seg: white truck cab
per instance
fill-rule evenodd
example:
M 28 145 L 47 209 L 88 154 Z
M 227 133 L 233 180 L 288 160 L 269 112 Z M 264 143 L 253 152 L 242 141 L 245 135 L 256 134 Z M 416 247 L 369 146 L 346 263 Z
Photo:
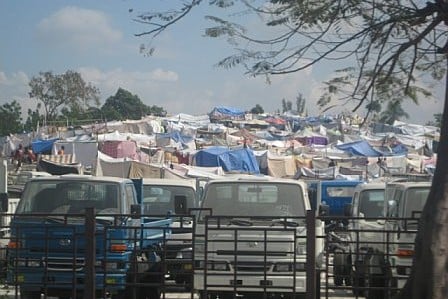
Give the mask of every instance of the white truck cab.
M 195 256 L 194 287 L 199 291 L 200 298 L 232 298 L 236 295 L 250 295 L 260 298 L 265 294 L 273 297 L 290 298 L 296 294 L 306 293 L 306 255 L 307 229 L 305 219 L 306 213 L 311 209 L 304 182 L 292 180 L 254 177 L 255 178 L 223 179 L 210 181 L 206 185 L 194 236 Z M 324 245 L 324 238 L 316 238 L 316 260 L 319 265 L 322 260 Z M 320 220 L 316 220 L 316 236 L 324 236 L 324 226 Z

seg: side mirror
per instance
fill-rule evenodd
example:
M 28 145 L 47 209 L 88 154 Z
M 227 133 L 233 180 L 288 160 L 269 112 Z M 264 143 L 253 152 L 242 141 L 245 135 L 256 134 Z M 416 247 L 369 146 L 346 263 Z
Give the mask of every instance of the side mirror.
M 174 202 L 175 208 L 174 206 L 175 214 L 181 215 L 184 214 L 184 215 L 187 214 L 187 200 L 185 195 L 177 195 L 175 196 L 174 197 Z
M 131 216 L 133 219 L 137 219 L 141 218 L 142 211 L 141 210 L 141 205 L 137 204 L 132 204 L 131 207 Z
M 353 205 L 351 204 L 346 204 L 344 207 L 344 216 L 352 216 L 353 212 Z
M 387 203 L 387 216 L 390 217 L 396 217 L 397 210 L 398 206 L 398 204 L 396 200 L 389 200 Z
M 322 203 L 319 207 L 319 216 L 328 216 L 330 213 L 330 209 L 329 205 L 323 204 Z
M 0 193 L 0 212 L 4 212 L 4 213 L 8 212 L 8 194 L 6 193 Z

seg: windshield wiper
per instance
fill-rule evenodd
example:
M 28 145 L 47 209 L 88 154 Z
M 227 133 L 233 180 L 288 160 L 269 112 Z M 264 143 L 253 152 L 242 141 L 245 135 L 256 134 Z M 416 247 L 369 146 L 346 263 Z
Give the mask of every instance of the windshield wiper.
M 46 216 L 45 219 L 46 222 L 55 223 L 65 223 L 67 219 L 66 217 L 62 216 Z
M 254 224 L 251 221 L 243 219 L 232 219 L 229 221 L 229 225 L 230 224 L 241 226 L 251 226 Z
M 294 221 L 286 219 L 274 219 L 276 220 L 272 220 L 272 222 L 271 226 L 274 226 L 278 224 L 278 225 L 282 225 L 288 227 L 298 227 L 299 225 L 300 224 L 296 221 Z

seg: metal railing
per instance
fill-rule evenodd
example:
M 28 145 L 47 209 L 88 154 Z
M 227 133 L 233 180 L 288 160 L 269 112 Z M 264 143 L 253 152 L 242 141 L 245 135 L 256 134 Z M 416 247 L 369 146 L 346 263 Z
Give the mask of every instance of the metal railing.
M 11 225 L 3 225 L 1 229 L 6 232 L 1 238 L 0 258 L 2 269 L 1 274 L 10 296 L 18 298 L 24 294 L 31 298 L 41 292 L 46 299 L 54 296 L 72 298 L 169 298 L 172 292 L 181 293 L 183 298 L 239 298 L 244 295 L 260 298 L 267 298 L 273 295 L 288 298 L 330 298 L 336 294 L 348 297 L 389 298 L 398 291 L 410 272 L 416 228 L 416 218 L 402 219 L 332 218 L 316 217 L 312 211 L 303 217 L 252 217 L 208 216 L 199 224 L 195 216 L 185 215 L 177 216 L 177 224 L 170 227 L 146 227 L 130 220 L 133 215 L 95 215 L 94 211 L 86 208 L 86 213 L 77 217 L 64 215 L 47 217 L 43 215 L 21 215 L 20 219 L 41 217 L 40 228 L 35 221 L 29 222 L 25 221 L 19 226 Z M 337 222 L 346 223 L 338 230 L 328 228 L 324 235 L 315 234 L 320 221 L 327 223 Z M 322 256 L 314 254 L 323 241 L 325 245 Z M 157 240 L 144 240 L 145 230 Z M 116 231 L 124 229 L 126 233 L 117 238 Z M 365 227 L 365 223 L 375 224 L 370 228 Z M 73 226 L 73 221 L 77 221 L 81 226 Z M 143 216 L 149 219 L 155 216 Z M 158 230 L 159 236 L 153 233 Z

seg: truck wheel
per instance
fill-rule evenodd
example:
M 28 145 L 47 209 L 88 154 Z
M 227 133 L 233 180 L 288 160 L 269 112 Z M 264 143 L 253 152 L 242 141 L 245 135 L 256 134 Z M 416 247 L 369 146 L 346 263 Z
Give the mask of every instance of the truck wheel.
M 21 290 L 20 294 L 20 298 L 23 299 L 40 299 L 41 295 L 40 291 L 31 291 Z
M 366 288 L 364 294 L 364 296 L 368 299 L 380 299 L 384 298 L 385 293 L 384 290 L 385 285 L 384 282 L 385 279 L 384 274 L 374 274 L 369 271 L 374 267 L 379 267 L 370 264 L 370 258 L 367 263 L 365 284 Z
M 350 273 L 350 265 L 348 265 L 348 256 L 346 253 L 340 252 L 335 252 L 333 259 L 333 264 L 334 284 L 337 286 L 342 286 L 345 279 L 347 281 L 349 277 Z
M 352 278 L 352 291 L 354 296 L 359 297 L 357 296 L 362 296 L 364 292 L 363 291 L 362 289 L 365 285 L 365 278 L 364 265 L 361 266 L 362 262 L 357 262 L 355 265 L 355 269 L 353 270 L 351 274 Z

